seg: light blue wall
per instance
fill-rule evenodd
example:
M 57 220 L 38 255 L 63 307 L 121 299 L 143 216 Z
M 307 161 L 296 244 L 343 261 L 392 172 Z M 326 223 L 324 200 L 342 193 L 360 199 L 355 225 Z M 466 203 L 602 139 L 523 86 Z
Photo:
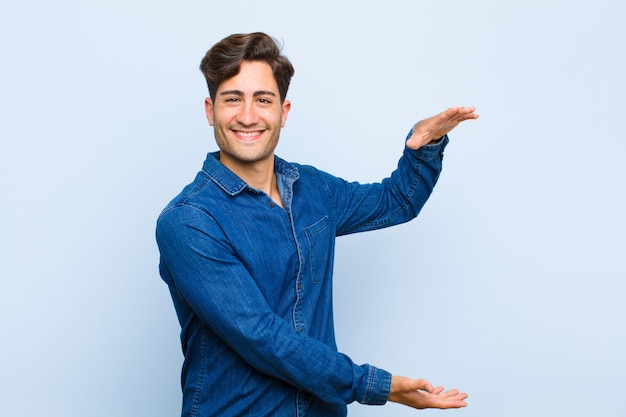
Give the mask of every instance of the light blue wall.
M 445 171 L 429 204 L 416 222 L 395 229 L 339 239 L 335 280 L 336 324 L 340 349 L 358 362 L 370 362 L 392 371 L 468 391 L 470 407 L 449 413 L 456 416 L 624 416 L 623 397 L 626 366 L 625 202 L 624 193 L 626 143 L 622 102 L 626 92 L 624 48 L 626 3 L 615 1 L 379 1 L 90 2 L 33 0 L 0 5 L 0 298 L 0 416 L 176 416 L 180 408 L 178 326 L 166 287 L 159 279 L 153 231 L 157 213 L 197 172 L 206 152 L 216 149 L 203 113 L 204 81 L 197 67 L 208 46 L 231 33 L 261 30 L 281 39 L 297 70 L 290 91 L 292 110 L 277 152 L 285 159 L 313 164 L 348 179 L 374 182 L 394 169 L 406 132 L 415 121 L 455 105 L 476 105 L 482 118 L 454 130 L 445 160 Z M 372 407 L 350 406 L 352 416 L 418 415 L 400 406 Z

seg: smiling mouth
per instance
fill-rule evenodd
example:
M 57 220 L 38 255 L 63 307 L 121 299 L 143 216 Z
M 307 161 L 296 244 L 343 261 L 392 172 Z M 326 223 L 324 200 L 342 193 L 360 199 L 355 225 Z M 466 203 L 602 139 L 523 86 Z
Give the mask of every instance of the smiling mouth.
M 265 131 L 261 130 L 249 131 L 233 130 L 233 133 L 239 137 L 240 138 L 246 140 L 250 140 L 255 139 L 262 135 L 262 133 Z

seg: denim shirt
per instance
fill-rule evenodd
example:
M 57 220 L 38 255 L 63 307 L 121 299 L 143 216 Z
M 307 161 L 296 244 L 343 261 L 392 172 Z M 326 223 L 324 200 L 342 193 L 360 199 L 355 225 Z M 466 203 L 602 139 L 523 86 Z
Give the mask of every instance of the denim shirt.
M 284 208 L 274 203 L 267 194 L 250 186 L 219 162 L 219 153 L 209 154 L 195 180 L 173 199 L 159 216 L 156 233 L 160 254 L 160 273 L 169 288 L 181 327 L 181 338 L 184 360 L 181 378 L 183 394 L 182 416 L 320 416 L 331 417 L 347 415 L 346 404 L 356 401 L 365 404 L 381 405 L 387 401 L 391 383 L 391 373 L 367 364 L 359 365 L 337 350 L 334 333 L 332 305 L 332 284 L 335 237 L 399 224 L 414 218 L 427 200 L 439 176 L 444 149 L 449 139 L 445 137 L 439 143 L 423 147 L 416 151 L 406 148 L 394 173 L 379 184 L 362 184 L 346 181 L 311 167 L 286 162 L 275 156 L 275 167 Z

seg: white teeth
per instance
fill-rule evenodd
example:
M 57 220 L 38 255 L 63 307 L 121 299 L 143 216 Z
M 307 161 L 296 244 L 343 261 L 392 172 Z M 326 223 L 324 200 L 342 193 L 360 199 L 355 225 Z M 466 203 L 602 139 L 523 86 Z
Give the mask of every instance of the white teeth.
M 241 131 L 237 131 L 237 134 L 241 136 L 243 136 L 250 137 L 259 135 L 262 132 L 258 131 L 248 132 Z

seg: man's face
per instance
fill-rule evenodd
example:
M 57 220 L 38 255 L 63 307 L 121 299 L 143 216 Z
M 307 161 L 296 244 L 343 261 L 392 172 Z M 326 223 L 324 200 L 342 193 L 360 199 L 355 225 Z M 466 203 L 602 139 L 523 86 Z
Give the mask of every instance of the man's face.
M 278 87 L 269 64 L 258 61 L 243 61 L 239 74 L 219 84 L 214 103 L 209 97 L 205 101 L 205 109 L 210 125 L 214 127 L 215 138 L 221 152 L 220 157 L 221 162 L 230 168 L 262 162 L 270 161 L 273 168 L 273 154 L 278 142 L 281 128 L 285 123 L 291 105 L 286 99 L 281 105 Z

